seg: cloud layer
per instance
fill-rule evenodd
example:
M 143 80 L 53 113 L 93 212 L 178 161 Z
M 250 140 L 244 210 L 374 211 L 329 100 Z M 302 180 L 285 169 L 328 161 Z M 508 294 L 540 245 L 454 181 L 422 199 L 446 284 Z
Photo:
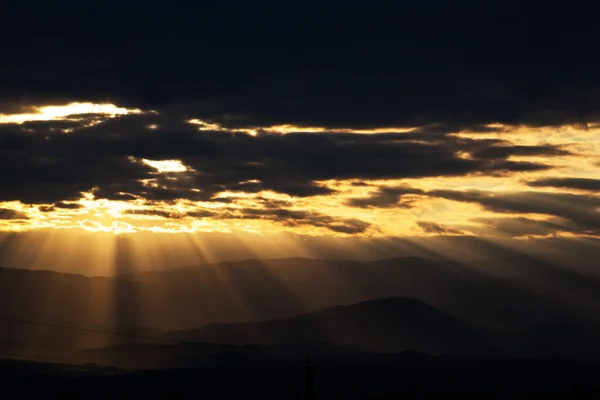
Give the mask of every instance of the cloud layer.
M 59 4 L 11 5 L 0 15 L 0 35 L 5 59 L 0 67 L 0 221 L 1 230 L 70 227 L 93 229 L 180 231 L 243 229 L 256 232 L 286 230 L 303 234 L 356 235 L 489 235 L 528 236 L 569 235 L 598 236 L 600 130 L 600 58 L 591 48 L 598 33 L 597 22 L 566 6 L 545 5 L 544 14 L 513 2 L 463 2 L 455 4 L 433 0 L 416 3 L 313 1 L 300 3 L 223 1 L 194 5 L 142 6 L 135 1 L 107 1 L 99 7 L 62 0 Z M 60 107 L 73 102 L 106 103 L 101 106 Z
M 595 191 L 595 179 L 543 177 L 562 169 L 557 161 L 587 162 L 590 156 L 578 153 L 569 142 L 522 145 L 516 137 L 536 137 L 527 130 L 507 132 L 505 125 L 496 129 L 497 138 L 489 138 L 490 130 L 474 134 L 446 131 L 430 132 L 419 127 L 406 130 L 375 131 L 329 130 L 324 127 L 308 131 L 288 125 L 285 129 L 267 126 L 250 130 L 228 129 L 218 125 L 180 119 L 181 115 L 164 112 L 138 111 L 127 115 L 78 114 L 45 121 L 0 124 L 0 142 L 3 156 L 0 162 L 2 191 L 0 199 L 5 204 L 17 204 L 10 215 L 22 215 L 37 222 L 52 219 L 58 215 L 81 225 L 95 209 L 101 208 L 112 220 L 134 226 L 132 220 L 187 222 L 194 221 L 244 221 L 249 225 L 268 222 L 285 229 L 314 228 L 336 234 L 379 234 L 393 231 L 380 220 L 380 210 L 398 215 L 420 209 L 421 217 L 412 221 L 415 228 L 426 234 L 454 234 L 466 232 L 464 228 L 429 221 L 422 204 L 443 200 L 477 206 L 480 213 L 525 215 L 536 214 L 559 218 L 567 222 L 553 225 L 559 230 L 597 235 L 597 211 L 600 201 L 594 194 L 530 191 L 527 187 Z M 520 185 L 520 190 L 493 192 L 465 187 L 464 180 Z M 588 129 L 579 132 L 589 138 L 592 151 L 596 133 Z M 92 218 L 93 224 L 84 223 L 84 228 L 106 223 Z M 459 218 L 450 224 L 470 222 Z
M 597 72 L 600 61 L 591 49 L 598 31 L 596 21 L 565 5 L 556 8 L 546 3 L 543 13 L 513 2 L 447 2 L 428 0 L 413 5 L 380 1 L 360 2 L 334 0 L 286 4 L 270 0 L 248 3 L 232 0 L 193 5 L 143 6 L 136 1 L 123 2 L 109 1 L 98 7 L 65 0 L 62 7 L 42 3 L 31 6 L 14 5 L 3 12 L 0 22 L 5 57 L 0 82 L 5 110 L 14 109 L 16 100 L 35 104 L 83 99 L 141 105 L 156 109 L 186 104 L 180 111 L 189 114 L 192 103 L 197 115 L 231 127 L 287 124 L 352 128 L 448 124 L 464 128 L 495 122 L 507 124 L 546 125 L 581 124 L 596 118 L 599 84 Z

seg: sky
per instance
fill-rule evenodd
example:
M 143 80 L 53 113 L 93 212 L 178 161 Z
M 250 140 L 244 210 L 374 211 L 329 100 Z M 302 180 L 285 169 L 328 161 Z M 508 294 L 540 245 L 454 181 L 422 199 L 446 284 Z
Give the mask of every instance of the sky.
M 338 256 L 375 258 L 393 254 L 402 242 L 440 253 L 460 251 L 453 243 L 492 243 L 550 252 L 561 242 L 597 248 L 600 237 L 600 55 L 594 50 L 600 31 L 591 15 L 575 5 L 547 3 L 542 9 L 511 1 L 494 2 L 424 0 L 419 2 L 349 1 L 204 1 L 200 4 L 124 1 L 89 2 L 13 3 L 0 15 L 0 236 L 12 264 L 33 266 L 97 264 L 100 269 L 113 262 L 116 247 L 136 247 L 137 262 L 154 266 L 252 256 Z

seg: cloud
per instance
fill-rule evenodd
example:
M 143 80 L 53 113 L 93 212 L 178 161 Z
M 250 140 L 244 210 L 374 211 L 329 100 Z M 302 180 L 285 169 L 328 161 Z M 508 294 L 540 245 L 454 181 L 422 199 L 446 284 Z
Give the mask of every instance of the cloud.
M 416 195 L 425 193 L 422 190 L 408 187 L 381 187 L 369 197 L 357 198 L 352 198 L 347 201 L 348 205 L 353 207 L 366 208 L 375 207 L 379 208 L 396 207 L 400 206 L 403 207 L 411 207 L 414 201 L 414 199 L 405 200 L 405 197 L 410 197 L 410 195 Z
M 468 191 L 434 190 L 427 193 L 429 196 L 442 198 L 455 201 L 479 204 L 488 210 L 498 213 L 541 214 L 557 217 L 564 220 L 564 225 L 570 226 L 570 230 L 582 233 L 598 234 L 600 230 L 600 197 L 567 193 L 539 192 L 513 192 L 501 193 L 481 191 Z
M 211 221 L 227 220 L 236 221 L 247 221 L 258 220 L 274 222 L 281 227 L 290 228 L 322 228 L 336 233 L 353 234 L 363 233 L 373 226 L 369 223 L 356 218 L 346 218 L 327 215 L 316 211 L 304 210 L 295 210 L 290 208 L 291 202 L 257 198 L 252 200 L 254 207 L 242 207 L 238 205 L 224 206 L 214 209 L 199 208 L 188 204 L 188 211 L 149 202 L 142 208 L 124 210 L 125 215 L 157 217 L 163 219 L 185 221 L 204 219 Z
M 180 212 L 176 212 L 169 210 L 164 210 L 154 208 L 156 209 L 143 209 L 135 210 L 137 209 L 125 210 L 126 214 L 146 216 L 153 216 L 162 218 L 173 219 L 177 219 L 182 218 L 186 215 Z
M 188 218 L 268 220 L 285 227 L 318 227 L 341 233 L 362 233 L 374 228 L 373 223 L 357 219 L 334 218 L 308 209 L 291 211 L 294 200 L 314 197 L 335 197 L 343 204 L 362 209 L 412 207 L 426 196 L 451 199 L 458 196 L 464 201 L 472 201 L 466 194 L 437 193 L 407 186 L 380 186 L 367 197 L 345 197 L 345 190 L 327 182 L 351 182 L 355 189 L 378 180 L 469 177 L 510 177 L 516 172 L 540 172 L 552 169 L 552 157 L 570 154 L 558 145 L 528 146 L 512 144 L 509 140 L 454 136 L 444 132 L 426 132 L 419 130 L 404 132 L 359 133 L 326 131 L 279 133 L 260 128 L 254 133 L 230 131 L 226 129 L 203 130 L 181 118 L 181 114 L 147 112 L 104 119 L 91 124 L 81 115 L 81 124 L 64 131 L 63 120 L 19 124 L 0 124 L 0 140 L 3 156 L 0 160 L 0 169 L 11 172 L 0 175 L 2 190 L 0 201 L 19 201 L 26 204 L 35 204 L 44 213 L 84 208 L 78 201 L 86 193 L 92 193 L 95 199 L 144 204 L 142 208 L 136 207 L 124 214 L 182 220 Z M 162 208 L 161 204 L 173 204 L 179 201 L 227 204 L 238 204 L 240 195 L 249 196 L 257 207 L 249 207 L 247 203 L 237 207 L 247 214 L 242 217 L 231 208 L 221 208 L 221 213 L 197 205 L 194 210 L 178 211 L 171 207 Z M 508 158 L 517 155 L 542 155 L 545 162 L 515 161 Z M 286 197 L 286 201 L 261 198 L 263 191 Z
M 474 157 L 478 158 L 505 159 L 511 156 L 561 156 L 570 154 L 570 152 L 565 150 L 560 149 L 554 146 L 514 146 L 491 146 L 478 149 L 471 153 Z
M 539 192 L 526 191 L 520 192 L 500 192 L 474 190 L 468 191 L 438 190 L 433 190 L 428 192 L 429 196 L 444 198 L 457 201 L 472 202 L 478 203 L 494 211 L 501 212 L 531 213 L 558 214 L 565 213 L 571 210 L 590 211 L 594 210 L 600 206 L 600 198 L 594 196 L 569 193 Z
M 189 218 L 200 219 L 208 217 L 218 217 L 219 213 L 207 209 L 191 211 L 181 211 L 165 208 L 148 203 L 146 206 L 151 208 L 125 210 L 125 214 L 143 216 L 152 216 L 167 219 L 178 219 Z
M 0 124 L 0 201 L 37 205 L 42 217 L 80 213 L 82 194 L 92 191 L 95 198 L 138 204 L 130 218 L 176 219 L 242 217 L 290 226 L 315 226 L 339 232 L 369 232 L 377 228 L 373 220 L 379 207 L 392 216 L 395 208 L 411 208 L 427 197 L 479 205 L 488 213 L 540 214 L 558 218 L 557 227 L 582 232 L 597 230 L 596 201 L 571 193 L 555 194 L 532 192 L 466 192 L 467 184 L 430 186 L 432 181 L 508 179 L 523 173 L 530 187 L 597 190 L 596 178 L 549 178 L 544 176 L 565 161 L 583 157 L 562 132 L 549 142 L 525 140 L 529 132 L 513 132 L 517 126 L 563 128 L 568 125 L 592 134 L 594 123 L 600 122 L 600 61 L 590 49 L 598 28 L 595 20 L 564 18 L 565 8 L 545 5 L 544 17 L 516 18 L 512 7 L 505 3 L 465 1 L 457 8 L 432 0 L 408 3 L 375 1 L 368 4 L 330 0 L 290 5 L 268 0 L 248 3 L 228 0 L 218 7 L 202 1 L 182 12 L 174 5 L 157 8 L 128 7 L 111 0 L 98 7 L 61 0 L 61 6 L 38 4 L 33 14 L 28 4 L 14 4 L 0 14 L 0 33 L 6 58 L 0 68 L 0 114 L 11 115 L 37 112 L 36 106 L 81 102 L 110 103 L 144 113 L 112 117 L 95 109 L 74 112 L 60 120 L 30 121 L 19 124 Z M 333 209 L 347 205 L 366 213 L 358 219 L 332 217 Z M 429 190 L 398 186 L 398 181 L 430 178 Z M 196 204 L 195 210 L 172 211 L 179 200 Z M 432 232 L 449 229 L 421 222 Z M 280 200 L 260 199 L 266 191 Z M 209 202 L 222 208 L 219 212 L 204 206 Z M 555 21 L 562 29 L 548 32 Z M 196 118 L 205 125 L 186 123 Z M 363 197 L 368 185 L 375 191 Z
M 554 187 L 566 189 L 576 189 L 594 191 L 600 191 L 600 179 L 584 178 L 545 178 L 526 183 L 530 186 L 535 187 Z
M 339 127 L 408 126 L 447 123 L 465 127 L 497 122 L 503 123 L 559 126 L 592 118 L 599 101 L 598 59 L 589 50 L 597 31 L 596 23 L 585 18 L 565 19 L 569 12 L 546 5 L 543 17 L 517 18 L 506 2 L 464 2 L 456 9 L 433 0 L 417 5 L 376 1 L 369 3 L 326 1 L 301 7 L 280 5 L 273 1 L 253 2 L 252 7 L 236 0 L 227 0 L 218 8 L 211 3 L 191 5 L 182 13 L 175 4 L 154 9 L 123 6 L 114 1 L 104 2 L 102 10 L 64 0 L 60 10 L 36 4 L 37 13 L 16 5 L 4 11 L 0 23 L 4 52 L 11 55 L 4 63 L 0 84 L 3 89 L 0 105 L 16 100 L 25 104 L 65 100 L 105 100 L 157 109 L 193 104 L 197 116 L 235 127 L 286 124 Z M 564 28 L 551 33 L 545 27 L 559 24 Z M 55 46 L 51 54 L 46 51 L 50 39 Z M 197 24 L 197 15 L 203 15 L 203 24 Z
M 54 204 L 54 207 L 61 209 L 77 209 L 82 208 L 82 204 L 72 203 L 58 202 Z
M 295 210 L 285 209 L 272 209 L 244 208 L 246 209 L 229 210 L 220 214 L 217 218 L 226 219 L 259 219 L 275 221 L 286 227 L 297 227 L 310 226 L 324 228 L 337 233 L 354 234 L 365 232 L 372 224 L 355 218 L 340 218 L 312 211 Z
M 429 221 L 416 221 L 417 225 L 426 233 L 441 235 L 459 234 L 463 234 L 465 232 L 459 231 L 461 230 L 445 227 L 435 222 Z
M 16 210 L 8 209 L 4 208 L 0 208 L 0 220 L 11 220 L 28 219 L 28 218 L 27 214 Z
M 522 217 L 512 218 L 505 218 L 500 217 L 496 218 L 478 218 L 473 221 L 479 222 L 496 233 L 511 237 L 542 236 L 551 235 L 560 232 L 571 232 L 576 230 L 558 221 L 541 221 Z
M 466 190 L 425 190 L 403 186 L 398 187 L 380 187 L 369 196 L 349 199 L 347 205 L 360 208 L 413 208 L 418 206 L 423 199 L 441 199 L 481 205 L 491 216 L 470 217 L 470 221 L 479 223 L 503 235 L 540 235 L 558 231 L 591 235 L 600 235 L 600 197 L 573 193 L 568 193 L 521 191 L 512 192 L 502 191 Z M 417 225 L 427 233 L 448 234 L 461 232 L 462 231 L 444 227 L 436 222 L 416 221 Z M 501 214 L 520 214 L 543 215 L 551 218 L 544 221 L 522 217 L 506 217 Z M 406 195 L 410 200 L 403 200 Z M 413 199 L 414 194 L 417 198 Z
M 57 209 L 68 210 L 74 210 L 79 209 L 83 207 L 81 204 L 75 203 L 56 202 L 56 203 L 49 205 L 38 205 L 38 210 L 45 213 L 53 212 L 57 210 Z
M 511 161 L 505 158 L 460 158 L 460 152 L 480 152 L 487 146 L 495 146 L 499 141 L 459 139 L 441 136 L 424 142 L 416 140 L 418 136 L 395 133 L 367 135 L 350 133 L 292 133 L 288 134 L 260 133 L 256 136 L 243 133 L 200 131 L 195 126 L 168 114 L 147 113 L 110 119 L 92 126 L 82 126 L 67 134 L 53 130 L 48 122 L 38 129 L 12 125 L 0 126 L 0 142 L 4 156 L 0 161 L 0 170 L 12 172 L 1 175 L 0 182 L 4 188 L 0 200 L 42 204 L 74 200 L 93 188 L 97 198 L 124 200 L 140 197 L 151 200 L 167 200 L 183 199 L 209 201 L 218 193 L 226 190 L 253 193 L 269 190 L 299 197 L 334 194 L 335 190 L 317 182 L 321 181 L 353 179 L 392 179 L 481 174 L 501 175 L 517 171 L 539 171 L 552 167 L 541 163 Z M 184 168 L 176 171 L 159 173 L 146 160 L 173 160 Z M 528 154 L 553 152 L 549 147 L 527 149 Z

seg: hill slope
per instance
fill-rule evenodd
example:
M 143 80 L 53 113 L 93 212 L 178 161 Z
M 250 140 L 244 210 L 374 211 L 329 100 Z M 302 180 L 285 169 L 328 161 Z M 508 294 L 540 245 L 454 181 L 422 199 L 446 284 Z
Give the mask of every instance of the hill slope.
M 418 300 L 406 298 L 389 298 L 342 306 L 330 307 L 318 312 L 299 315 L 293 318 L 252 323 L 213 324 L 197 330 L 173 332 L 168 335 L 170 339 L 186 341 L 200 341 L 227 344 L 259 344 L 264 345 L 306 343 L 327 343 L 346 346 L 363 351 L 384 352 L 397 352 L 409 349 L 434 354 L 455 354 L 459 355 L 488 354 L 494 349 L 482 337 L 456 319 Z
M 125 275 L 115 278 L 86 276 L 45 271 L 0 269 L 0 349 L 26 348 L 32 344 L 55 347 L 89 347 L 123 342 L 105 335 L 69 331 L 41 326 L 10 323 L 1 319 L 5 317 L 98 330 L 147 332 L 148 327 L 163 331 L 195 329 L 214 323 L 251 322 L 284 319 L 300 314 L 311 313 L 336 304 L 349 304 L 390 297 L 406 297 L 420 300 L 445 313 L 457 317 L 487 334 L 503 331 L 510 333 L 523 332 L 540 324 L 559 322 L 587 324 L 586 315 L 597 319 L 600 314 L 600 281 L 595 274 L 579 270 L 576 266 L 522 258 L 482 260 L 475 265 L 411 258 L 397 258 L 367 262 L 305 259 L 299 258 L 240 261 Z M 160 332 L 152 331 L 146 335 L 154 336 Z

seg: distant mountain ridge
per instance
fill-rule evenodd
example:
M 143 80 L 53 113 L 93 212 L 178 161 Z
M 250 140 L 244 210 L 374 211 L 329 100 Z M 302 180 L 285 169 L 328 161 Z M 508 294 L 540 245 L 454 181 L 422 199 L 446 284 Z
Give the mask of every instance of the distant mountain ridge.
M 482 261 L 477 265 L 408 257 L 363 262 L 358 261 L 291 258 L 219 263 L 185 268 L 122 275 L 117 278 L 95 277 L 46 271 L 0 269 L 0 317 L 9 317 L 38 322 L 109 331 L 128 332 L 140 328 L 155 335 L 161 332 L 199 329 L 211 324 L 247 323 L 261 321 L 285 320 L 303 314 L 315 314 L 333 305 L 352 304 L 387 298 L 412 298 L 424 303 L 444 314 L 454 316 L 484 336 L 521 334 L 544 324 L 557 322 L 581 326 L 597 323 L 600 315 L 600 282 L 592 267 L 524 257 Z M 131 342 L 105 335 L 61 330 L 47 327 L 11 323 L 0 320 L 0 341 L 3 347 L 13 344 L 26 347 L 33 344 L 60 349 L 104 346 Z
M 314 313 L 309 313 L 286 319 L 252 323 L 212 324 L 197 330 L 172 332 L 166 337 L 180 341 L 195 341 L 228 344 L 274 345 L 312 343 L 327 343 L 345 346 L 363 351 L 380 352 L 399 352 L 407 350 L 419 351 L 431 354 L 478 355 L 495 353 L 499 351 L 476 332 L 458 320 L 418 300 L 409 298 L 389 298 L 346 305 L 330 307 Z

